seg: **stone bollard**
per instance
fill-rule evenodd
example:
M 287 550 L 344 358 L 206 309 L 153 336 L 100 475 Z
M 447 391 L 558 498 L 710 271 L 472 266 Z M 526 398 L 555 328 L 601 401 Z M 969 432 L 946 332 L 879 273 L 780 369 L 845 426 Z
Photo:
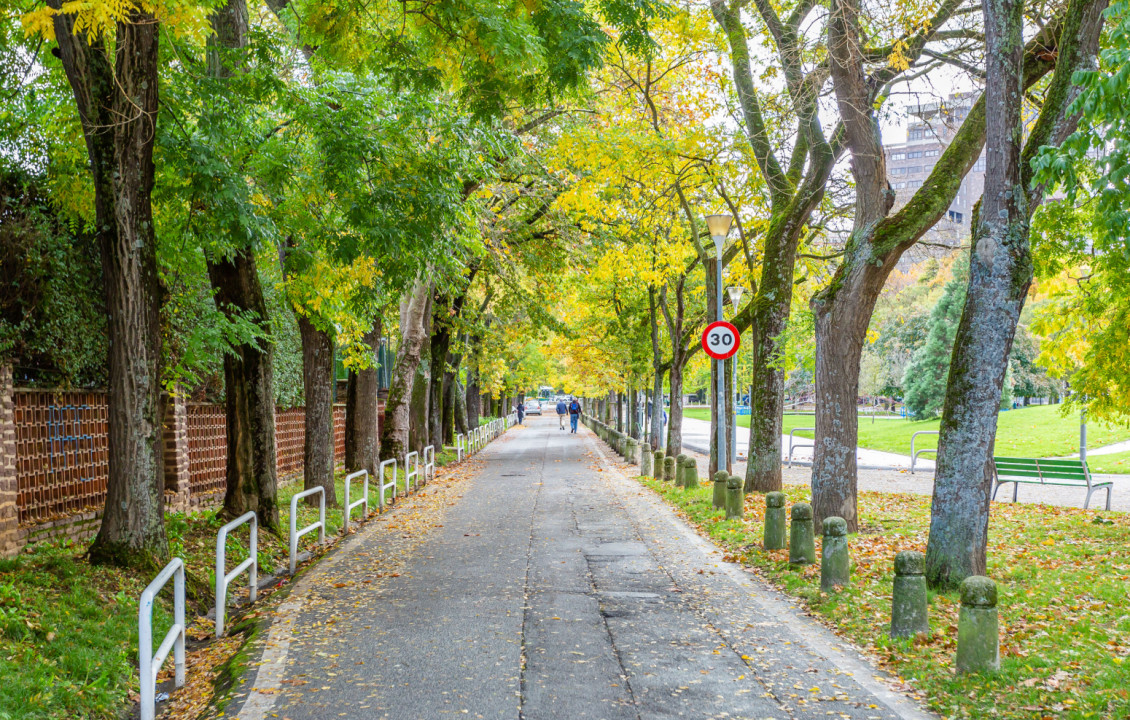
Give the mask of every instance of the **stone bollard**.
M 640 475 L 646 477 L 652 477 L 653 475 L 652 463 L 653 459 L 653 455 L 649 447 L 645 446 L 640 448 L 639 461 Z
M 674 481 L 676 477 L 676 458 L 668 456 L 663 459 L 664 473 L 664 481 L 669 482 Z
M 684 468 L 683 485 L 686 490 L 697 489 L 699 484 L 698 475 L 698 468 L 696 458 L 688 456 Z
M 653 453 L 653 469 L 654 473 L 653 477 L 656 479 L 663 480 L 664 464 L 664 452 L 661 450 L 655 450 Z
M 960 587 L 961 605 L 958 623 L 958 636 L 956 660 L 958 674 L 981 672 L 995 673 L 1000 669 L 999 650 L 999 626 L 997 604 L 998 597 L 995 582 L 983 576 L 970 576 L 963 580 Z
M 684 485 L 684 468 L 686 463 L 687 457 L 685 454 L 681 453 L 676 456 L 675 485 L 681 487 Z
M 921 634 L 929 634 L 929 628 L 927 604 L 927 587 L 924 575 L 924 554 L 916 551 L 900 551 L 895 558 L 895 576 L 893 588 L 890 636 L 894 638 L 903 638 Z
M 726 492 L 726 484 L 729 476 L 726 471 L 720 470 L 715 473 L 713 481 L 713 490 L 712 507 L 720 509 L 725 508 Z
M 821 559 L 821 589 L 826 592 L 848 584 L 850 577 L 850 561 L 849 550 L 846 536 L 847 532 L 847 525 L 845 519 L 838 517 L 824 518 L 822 525 L 823 537 Z
M 763 539 L 763 549 L 768 550 L 786 549 L 786 533 L 787 527 L 785 513 L 785 495 L 781 492 L 771 492 L 766 495 L 765 525 Z
M 625 442 L 625 460 L 630 463 L 634 463 L 637 462 L 637 441 L 633 438 L 629 436 Z
M 726 488 L 725 511 L 727 519 L 734 518 L 742 518 L 744 511 L 744 495 L 742 486 L 743 484 L 742 479 L 734 475 L 729 475 L 726 482 Z
M 792 506 L 791 513 L 789 555 L 789 561 L 791 565 L 801 565 L 815 563 L 814 531 L 812 510 L 810 505 L 806 503 L 797 503 Z

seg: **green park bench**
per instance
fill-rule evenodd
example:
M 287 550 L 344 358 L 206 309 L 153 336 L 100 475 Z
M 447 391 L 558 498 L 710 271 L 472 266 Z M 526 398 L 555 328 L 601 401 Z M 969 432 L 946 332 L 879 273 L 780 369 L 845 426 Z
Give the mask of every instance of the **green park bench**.
M 1094 483 L 1085 461 L 1073 459 L 1042 459 L 994 457 L 994 475 L 993 500 L 1001 484 L 1014 483 L 1013 502 L 1017 501 L 1018 488 L 1020 483 L 1049 485 L 1076 486 L 1088 489 L 1084 507 L 1087 508 L 1092 495 L 1096 490 L 1106 489 L 1106 511 L 1111 509 L 1112 481 Z

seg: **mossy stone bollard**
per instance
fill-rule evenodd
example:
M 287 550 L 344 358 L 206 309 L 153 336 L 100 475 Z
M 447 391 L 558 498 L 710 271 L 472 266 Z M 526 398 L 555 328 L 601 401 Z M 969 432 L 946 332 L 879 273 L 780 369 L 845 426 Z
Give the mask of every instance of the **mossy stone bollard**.
M 815 551 L 813 517 L 811 506 L 806 503 L 797 503 L 792 506 L 791 514 L 789 553 L 789 561 L 791 565 L 815 564 Z
M 763 546 L 765 550 L 777 550 L 786 548 L 786 532 L 787 528 L 784 493 L 775 491 L 767 494 L 766 501 L 765 522 L 763 540 Z
M 847 531 L 847 525 L 845 519 L 838 517 L 830 517 L 824 519 L 822 523 L 823 539 L 821 557 L 821 589 L 826 592 L 848 584 L 850 577 L 850 558 L 846 535 Z
M 725 470 L 720 470 L 715 473 L 713 480 L 713 488 L 712 507 L 720 509 L 725 508 L 726 492 L 726 486 L 729 475 Z
M 625 460 L 630 463 L 635 463 L 637 460 L 637 441 L 633 438 L 629 436 L 625 442 Z
M 653 453 L 653 478 L 663 480 L 664 464 L 664 454 L 662 450 L 655 450 Z
M 664 468 L 664 481 L 669 482 L 674 481 L 676 476 L 676 458 L 668 456 L 664 458 L 663 462 Z
M 681 453 L 676 456 L 675 485 L 681 487 L 684 485 L 684 470 L 687 458 L 685 454 Z
M 996 585 L 991 579 L 981 576 L 972 576 L 964 579 L 960 585 L 961 605 L 958 623 L 958 636 L 956 660 L 958 674 L 984 672 L 996 673 L 1000 669 L 999 650 L 999 624 L 997 604 L 998 597 Z
M 929 633 L 927 602 L 927 587 L 924 575 L 924 554 L 916 551 L 900 551 L 895 558 L 895 577 L 893 586 L 890 637 L 895 638 L 902 638 Z
M 640 475 L 644 477 L 652 477 L 653 475 L 652 463 L 653 459 L 653 454 L 647 446 L 640 447 L 639 464 Z
M 694 457 L 688 456 L 685 464 L 683 477 L 684 487 L 686 490 L 697 489 L 699 484 L 698 475 L 698 469 L 697 462 Z
M 726 482 L 726 490 L 725 511 L 727 519 L 734 518 L 742 518 L 744 511 L 744 495 L 742 485 L 742 479 L 733 475 L 729 475 Z

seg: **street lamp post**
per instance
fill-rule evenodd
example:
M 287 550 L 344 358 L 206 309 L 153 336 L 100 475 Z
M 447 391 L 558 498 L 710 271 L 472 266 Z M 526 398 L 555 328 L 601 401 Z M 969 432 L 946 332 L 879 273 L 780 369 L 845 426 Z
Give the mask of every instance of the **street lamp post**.
M 733 218 L 729 214 L 706 215 L 707 226 L 716 250 L 716 321 L 723 321 L 722 260 L 723 245 L 730 231 Z M 729 456 L 727 452 L 725 413 L 725 361 L 716 359 L 716 370 L 715 377 L 717 400 L 717 454 L 718 470 L 729 470 Z
M 733 391 L 730 395 L 730 405 L 733 409 L 733 423 L 731 429 L 731 446 L 732 450 L 731 455 L 732 460 L 735 464 L 738 458 L 737 445 L 737 435 L 736 394 L 738 387 L 737 379 L 738 357 L 736 352 L 732 361 Z M 730 297 L 735 318 L 737 314 L 741 298 L 744 292 L 744 288 L 740 286 L 731 286 L 727 290 Z

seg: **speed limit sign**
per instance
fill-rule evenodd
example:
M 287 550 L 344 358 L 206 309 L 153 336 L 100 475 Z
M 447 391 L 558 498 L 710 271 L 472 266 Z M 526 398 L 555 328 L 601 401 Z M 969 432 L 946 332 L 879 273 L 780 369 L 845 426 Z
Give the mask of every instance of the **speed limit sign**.
M 737 329 L 733 324 L 723 321 L 717 321 L 707 326 L 702 335 L 702 345 L 705 352 L 711 357 L 718 360 L 725 360 L 736 354 L 740 345 L 740 335 Z

